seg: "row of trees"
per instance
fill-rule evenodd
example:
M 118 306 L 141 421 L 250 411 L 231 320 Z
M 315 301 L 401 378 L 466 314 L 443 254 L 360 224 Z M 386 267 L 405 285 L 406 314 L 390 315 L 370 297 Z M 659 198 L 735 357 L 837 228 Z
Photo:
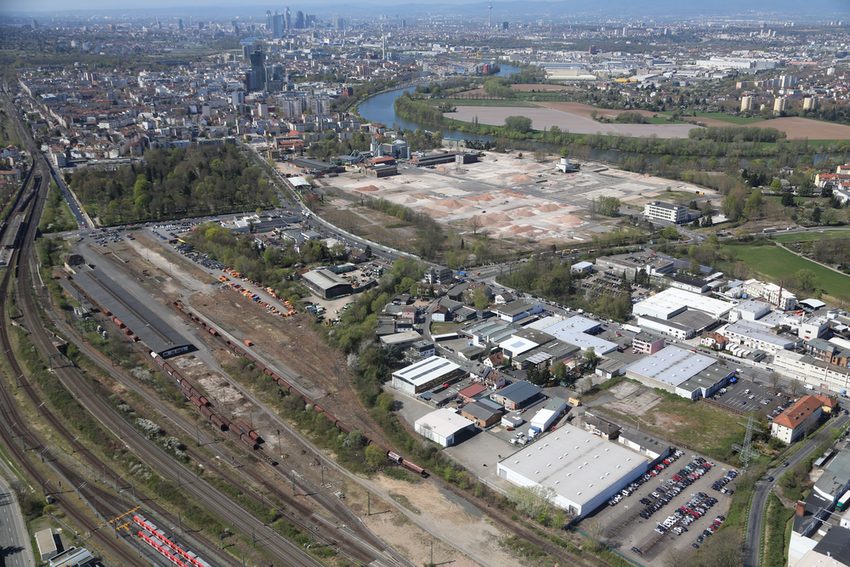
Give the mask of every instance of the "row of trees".
M 273 190 L 261 169 L 249 163 L 248 157 L 231 145 L 217 146 L 191 146 L 185 149 L 154 149 L 146 152 L 143 163 L 123 166 L 114 171 L 85 168 L 77 171 L 70 176 L 70 184 L 93 216 L 98 216 L 102 224 L 112 224 L 214 214 L 273 206 L 276 202 Z

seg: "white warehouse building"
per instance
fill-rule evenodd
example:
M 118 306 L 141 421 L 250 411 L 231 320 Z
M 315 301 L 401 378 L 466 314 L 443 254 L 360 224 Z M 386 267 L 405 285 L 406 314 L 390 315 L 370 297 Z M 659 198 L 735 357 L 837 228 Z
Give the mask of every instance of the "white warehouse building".
M 444 447 L 452 446 L 461 439 L 463 432 L 474 431 L 476 423 L 447 408 L 442 408 L 427 414 L 416 420 L 414 424 L 414 430 L 424 437 Z
M 550 490 L 552 503 L 564 509 L 577 518 L 588 515 L 604 504 L 619 491 L 645 472 L 651 460 L 624 447 L 569 424 L 565 424 L 556 431 L 501 461 L 497 465 L 497 476 L 517 486 Z

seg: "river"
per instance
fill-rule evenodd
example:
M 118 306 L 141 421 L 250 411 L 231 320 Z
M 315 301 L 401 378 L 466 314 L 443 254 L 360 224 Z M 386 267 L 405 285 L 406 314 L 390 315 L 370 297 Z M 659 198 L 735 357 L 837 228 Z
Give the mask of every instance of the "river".
M 433 128 L 424 126 L 397 116 L 394 107 L 394 101 L 404 93 L 413 91 L 416 87 L 410 86 L 389 91 L 372 96 L 358 106 L 359 115 L 369 122 L 378 122 L 391 127 L 413 130 L 421 129 L 425 130 Z M 492 137 L 467 133 L 455 130 L 447 130 L 442 132 L 445 139 L 458 140 L 473 139 L 483 141 L 491 141 Z M 509 76 L 519 71 L 517 67 L 501 63 L 501 70 L 494 76 Z

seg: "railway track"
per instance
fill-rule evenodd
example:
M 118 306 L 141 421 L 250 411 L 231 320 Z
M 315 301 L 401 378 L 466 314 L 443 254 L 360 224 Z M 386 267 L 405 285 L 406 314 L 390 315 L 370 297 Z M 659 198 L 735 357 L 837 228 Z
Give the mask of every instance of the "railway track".
M 233 472 L 225 463 L 247 462 L 249 466 L 241 466 L 238 472 L 265 490 L 264 494 L 252 494 L 257 502 L 267 506 L 266 499 L 274 499 L 284 505 L 275 509 L 292 523 L 315 536 L 321 544 L 336 546 L 341 552 L 354 560 L 364 563 L 379 561 L 396 565 L 411 565 L 401 557 L 388 558 L 389 553 L 385 553 L 386 545 L 360 523 L 359 519 L 336 497 L 325 493 L 307 481 L 286 473 L 283 467 L 275 466 L 268 462 L 272 459 L 258 459 L 267 467 L 266 472 L 275 476 L 279 482 L 272 482 L 259 470 L 253 466 L 253 459 L 264 454 L 248 450 L 237 443 L 235 449 L 213 442 L 229 436 L 225 433 L 204 429 L 204 438 L 198 440 L 214 458 L 209 459 L 209 454 L 193 447 L 188 447 L 187 452 L 193 460 L 203 465 L 205 470 L 216 473 L 236 488 L 244 490 L 246 486 L 232 479 Z M 135 392 L 145 403 L 170 422 L 187 437 L 200 436 L 196 422 L 175 411 L 156 394 L 150 391 L 122 369 L 114 367 L 106 357 L 87 342 L 83 341 L 71 327 L 56 317 L 52 317 L 52 323 L 104 372 L 129 390 Z M 290 485 L 296 486 L 298 490 L 333 516 L 346 528 L 334 525 L 314 511 L 300 496 L 293 496 L 288 489 Z M 333 537 L 321 536 L 318 529 L 335 533 Z
M 0 431 L 7 447 L 16 462 L 20 465 L 30 481 L 40 486 L 58 502 L 77 525 L 87 530 L 99 548 L 126 565 L 148 565 L 130 545 L 100 528 L 103 524 L 82 510 L 65 496 L 74 492 L 103 520 L 124 512 L 116 501 L 108 502 L 103 491 L 80 476 L 75 470 L 52 455 L 43 440 L 26 426 L 27 418 L 21 413 L 13 396 L 11 387 L 1 387 L 0 392 L 0 417 L 4 425 Z M 13 279 L 18 270 L 23 249 L 19 247 L 13 254 L 0 282 L 0 308 L 3 314 L 3 323 L 0 327 L 0 346 L 3 350 L 11 371 L 26 389 L 30 388 L 25 371 L 15 356 L 9 332 L 8 307 Z M 44 193 L 41 189 L 44 177 L 34 176 L 21 188 L 20 195 L 28 191 L 38 196 L 30 204 L 26 220 L 19 228 L 26 236 L 15 240 L 26 242 L 29 236 L 34 235 L 33 223 Z M 39 458 L 53 469 L 59 480 L 55 482 L 32 461 L 27 451 L 38 452 Z
M 124 513 L 136 505 L 123 498 L 112 495 L 55 458 L 44 443 L 27 428 L 9 388 L 0 388 L 0 416 L 8 426 L 0 429 L 13 454 L 32 481 L 61 496 L 63 487 L 72 487 L 98 515 L 95 520 L 70 504 L 65 506 L 70 516 L 122 565 L 150 565 L 153 561 L 139 557 L 140 552 L 128 543 L 101 529 L 107 519 Z M 35 270 L 32 251 L 37 223 L 46 195 L 45 175 L 41 156 L 36 153 L 36 165 L 39 169 L 38 186 L 22 187 L 14 209 L 27 207 L 27 219 L 21 225 L 21 235 L 14 240 L 20 245 L 14 253 L 0 283 L 0 302 L 5 314 L 11 295 L 13 282 L 17 284 L 19 306 L 31 341 L 47 359 L 55 350 L 52 339 L 40 323 L 33 293 L 33 274 Z M 284 565 L 296 567 L 319 567 L 321 563 L 263 523 L 205 482 L 198 479 L 183 485 L 184 489 L 202 505 L 244 533 L 250 533 Z M 51 370 L 67 390 L 114 435 L 146 463 L 166 477 L 192 479 L 192 473 L 182 474 L 179 466 L 155 447 L 151 449 L 135 429 L 125 423 L 104 418 L 110 408 L 97 403 L 98 397 L 91 392 L 72 368 L 61 366 Z M 59 418 L 50 411 L 27 379 L 21 382 L 24 391 L 56 434 L 64 438 L 93 471 L 100 471 L 117 485 L 121 481 L 108 465 L 99 461 L 65 427 L 63 418 Z M 0 344 L 8 358 L 10 367 L 19 379 L 26 375 L 12 351 L 8 327 L 5 323 L 0 331 Z M 61 480 L 53 482 L 28 459 L 26 453 L 28 449 L 37 450 L 44 461 L 55 469 Z M 237 564 L 233 558 L 217 556 L 216 563 L 222 565 Z M 207 543 L 202 553 L 208 554 L 215 546 Z

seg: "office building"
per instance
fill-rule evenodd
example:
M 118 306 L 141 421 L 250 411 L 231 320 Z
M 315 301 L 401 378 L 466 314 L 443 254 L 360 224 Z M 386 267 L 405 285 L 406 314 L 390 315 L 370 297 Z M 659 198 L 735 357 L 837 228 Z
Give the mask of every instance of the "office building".
M 681 205 L 668 203 L 660 201 L 653 201 L 645 205 L 644 212 L 644 216 L 651 220 L 656 220 L 669 222 L 679 224 L 687 222 L 690 219 L 687 207 Z

